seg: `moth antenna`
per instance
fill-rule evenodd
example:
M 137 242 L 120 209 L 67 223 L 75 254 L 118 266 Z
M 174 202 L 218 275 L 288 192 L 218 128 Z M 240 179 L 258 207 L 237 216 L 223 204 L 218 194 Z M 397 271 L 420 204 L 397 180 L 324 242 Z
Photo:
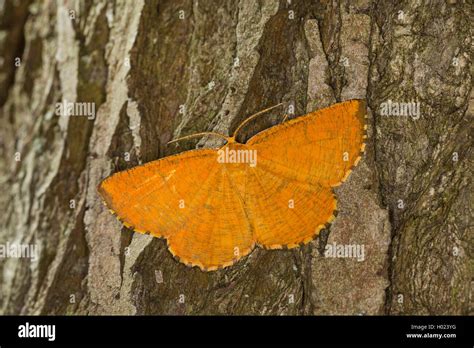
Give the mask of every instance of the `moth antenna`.
M 282 105 L 283 105 L 283 103 L 279 103 L 279 104 L 273 106 L 265 109 L 256 113 L 252 115 L 246 119 L 241 123 L 240 124 L 234 132 L 232 138 L 235 138 L 238 133 L 242 127 L 250 121 L 254 119 L 258 116 L 273 109 Z
M 288 118 L 288 114 L 285 114 L 283 119 L 281 123 L 284 123 Z
M 226 136 L 218 133 L 212 132 L 200 132 L 202 133 L 197 133 L 181 137 L 168 142 L 167 144 L 169 144 L 180 141 L 180 140 L 191 139 L 189 138 L 199 137 L 205 135 L 212 135 L 220 137 L 227 141 L 229 140 L 229 137 Z

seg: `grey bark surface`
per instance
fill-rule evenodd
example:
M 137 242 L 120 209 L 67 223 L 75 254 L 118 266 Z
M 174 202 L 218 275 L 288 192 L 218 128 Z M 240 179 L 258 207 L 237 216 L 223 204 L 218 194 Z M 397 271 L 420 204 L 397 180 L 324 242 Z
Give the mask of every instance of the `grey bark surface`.
M 472 34 L 469 5 L 461 2 L 336 1 L 252 1 L 128 0 L 48 1 L 6 1 L 0 9 L 0 185 L 0 245 L 9 242 L 38 245 L 39 259 L 0 258 L 0 314 L 472 314 L 473 254 L 472 207 Z M 109 174 L 192 148 L 215 145 L 212 138 L 167 145 L 175 137 L 210 130 L 230 134 L 247 116 L 281 101 L 294 107 L 295 116 L 353 98 L 367 99 L 369 117 L 367 151 L 347 182 L 336 190 L 339 214 L 333 225 L 307 246 L 290 250 L 256 250 L 230 268 L 208 273 L 178 263 L 167 250 L 165 241 L 128 230 L 103 206 L 95 188 Z M 420 101 L 421 118 L 382 116 L 379 106 L 386 101 Z M 62 101 L 95 103 L 96 118 L 55 116 L 55 104 Z M 323 251 L 327 244 L 364 244 L 365 260 L 325 257 Z M 261 118 L 245 129 L 244 138 L 281 121 L 284 109 Z

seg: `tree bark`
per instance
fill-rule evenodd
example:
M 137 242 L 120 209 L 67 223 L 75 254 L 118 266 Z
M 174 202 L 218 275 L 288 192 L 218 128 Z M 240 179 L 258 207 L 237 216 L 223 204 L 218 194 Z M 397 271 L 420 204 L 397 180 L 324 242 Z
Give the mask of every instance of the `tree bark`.
M 473 245 L 472 220 L 472 79 L 469 5 L 461 2 L 335 1 L 255 1 L 127 0 L 47 1 L 7 1 L 0 10 L 0 118 L 0 178 L 3 194 L 0 199 L 0 243 L 32 244 L 39 248 L 39 258 L 0 258 L 0 314 L 472 314 Z M 366 154 L 347 182 L 336 190 L 339 214 L 333 225 L 307 246 L 296 249 L 271 251 L 258 249 L 230 268 L 208 273 L 177 263 L 167 249 L 164 240 L 134 233 L 117 221 L 102 204 L 95 187 L 109 174 L 188 149 L 213 145 L 213 138 L 168 145 L 171 138 L 211 130 L 229 135 L 245 117 L 281 101 L 293 106 L 296 116 L 354 97 L 368 100 L 369 124 Z M 59 117 L 55 115 L 56 102 L 94 102 L 96 117 Z M 387 102 L 420 102 L 420 118 L 385 116 L 380 106 Z M 365 259 L 324 257 L 326 244 L 357 244 L 365 246 Z M 281 114 L 274 112 L 257 120 L 245 131 L 244 138 L 281 121 Z

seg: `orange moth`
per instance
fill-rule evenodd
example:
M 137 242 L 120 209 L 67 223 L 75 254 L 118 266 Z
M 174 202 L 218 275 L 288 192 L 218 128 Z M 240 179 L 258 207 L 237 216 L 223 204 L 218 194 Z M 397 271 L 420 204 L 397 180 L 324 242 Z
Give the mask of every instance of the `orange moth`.
M 345 181 L 353 168 L 358 163 L 365 148 L 366 128 L 366 106 L 363 100 L 349 100 L 287 121 L 267 129 L 253 136 L 244 144 L 236 141 L 236 136 L 244 124 L 270 108 L 258 113 L 244 121 L 230 137 L 211 133 L 225 138 L 226 144 L 218 149 L 197 149 L 170 156 L 111 175 L 100 183 L 98 190 L 108 207 L 128 227 L 138 232 L 165 238 L 171 253 L 180 261 L 189 266 L 197 266 L 203 270 L 210 271 L 229 266 L 248 254 L 257 246 L 270 249 L 293 248 L 309 242 L 328 224 L 332 222 L 335 217 L 337 203 L 333 188 Z M 207 134 L 201 133 L 192 136 Z

